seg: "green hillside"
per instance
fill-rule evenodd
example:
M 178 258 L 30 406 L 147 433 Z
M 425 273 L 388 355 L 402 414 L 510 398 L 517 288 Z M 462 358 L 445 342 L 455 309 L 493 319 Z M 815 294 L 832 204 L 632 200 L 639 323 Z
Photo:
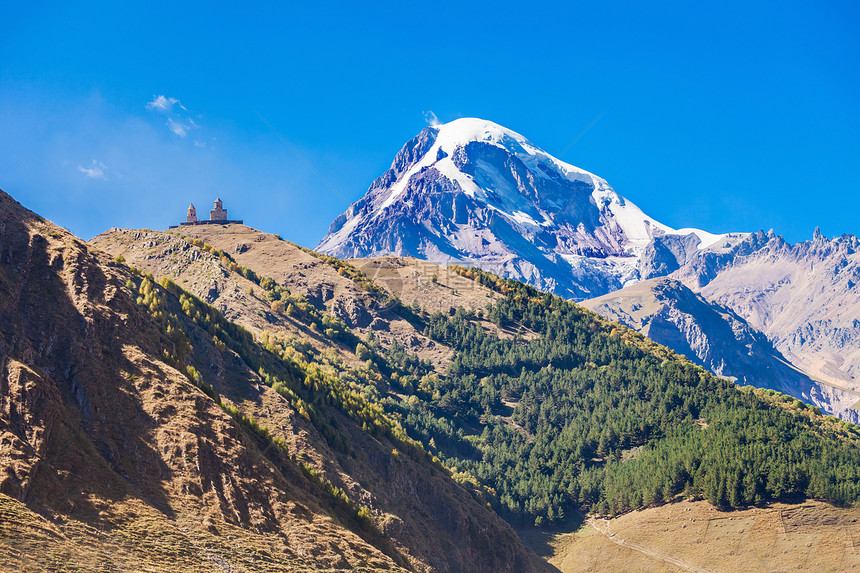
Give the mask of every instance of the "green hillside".
M 503 339 L 480 328 L 473 314 L 461 309 L 451 314 L 427 316 L 426 332 L 433 338 L 458 350 L 446 376 L 435 376 L 417 364 L 411 367 L 416 399 L 385 399 L 386 407 L 402 415 L 411 434 L 422 439 L 446 463 L 477 478 L 505 514 L 542 521 L 561 519 L 571 507 L 610 515 L 667 501 L 681 493 L 706 499 L 718 506 L 737 506 L 802 496 L 849 504 L 860 496 L 860 454 L 857 427 L 825 416 L 795 400 L 772 392 L 736 387 L 623 326 L 606 321 L 576 305 L 514 281 L 505 281 L 481 271 L 459 269 L 460 273 L 506 295 L 500 302 L 487 308 L 486 315 L 499 326 L 514 326 L 538 335 Z
M 342 323 L 263 277 L 258 283 L 294 309 L 289 312 L 330 337 L 332 344 L 347 348 L 366 364 L 357 369 L 292 337 L 265 335 L 262 346 L 281 359 L 277 368 L 250 355 L 247 345 L 224 339 L 275 388 L 310 418 L 337 450 L 350 448 L 319 408 L 332 403 L 367 430 L 395 441 L 403 452 L 420 457 L 427 452 L 453 471 L 456 479 L 473 487 L 509 519 L 542 522 L 563 519 L 572 508 L 610 515 L 666 502 L 680 494 L 707 499 L 714 505 L 738 507 L 770 500 L 807 497 L 849 504 L 860 497 L 860 437 L 855 426 L 821 415 L 816 409 L 772 392 L 736 387 L 623 326 L 609 322 L 568 301 L 480 271 L 458 268 L 456 272 L 504 295 L 498 302 L 477 313 L 463 309 L 430 315 L 399 304 L 394 307 L 426 335 L 457 351 L 445 374 L 439 375 L 428 361 L 422 361 L 398 345 L 384 346 L 371 336 L 361 341 Z M 503 329 L 521 331 L 520 335 L 503 338 L 481 326 L 481 317 Z M 347 263 L 326 256 L 326 262 L 348 270 L 365 283 L 369 280 Z M 179 295 L 176 285 L 165 285 Z
M 254 345 L 248 337 L 221 336 L 232 327 L 218 312 L 169 283 L 163 283 L 181 299 L 188 316 L 210 316 L 203 323 L 319 429 L 334 450 L 349 455 L 352 446 L 326 410 L 333 406 L 371 433 L 396 443 L 398 454 L 431 459 L 511 522 L 540 524 L 564 519 L 573 509 L 609 516 L 666 502 L 681 496 L 706 499 L 721 508 L 808 497 L 849 505 L 860 497 L 858 433 L 855 426 L 826 416 L 794 399 L 771 391 L 737 387 L 622 325 L 607 321 L 577 305 L 519 283 L 476 270 L 451 267 L 459 278 L 496 297 L 484 297 L 486 307 L 459 308 L 431 314 L 421 309 L 432 297 L 381 305 L 451 353 L 445 365 L 415 355 L 395 339 L 384 342 L 369 330 L 360 336 L 318 303 L 264 275 L 282 270 L 273 260 L 245 255 L 242 267 L 223 250 L 231 240 L 213 231 L 208 236 L 223 243 L 220 249 L 191 238 L 193 246 L 219 254 L 223 269 L 251 279 L 275 309 L 328 342 L 321 346 L 284 331 L 264 332 Z M 302 249 L 375 298 L 390 296 L 351 263 Z

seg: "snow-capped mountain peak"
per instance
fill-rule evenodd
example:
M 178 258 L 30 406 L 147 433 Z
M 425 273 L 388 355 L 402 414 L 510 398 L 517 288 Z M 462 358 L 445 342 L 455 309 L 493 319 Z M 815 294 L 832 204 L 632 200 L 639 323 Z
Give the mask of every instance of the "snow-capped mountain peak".
M 418 161 L 391 186 L 390 192 L 380 206 L 381 210 L 391 205 L 404 190 L 412 176 L 427 167 L 432 166 L 453 181 L 457 182 L 465 193 L 472 197 L 485 197 L 484 189 L 471 177 L 462 172 L 455 162 L 455 157 L 458 150 L 473 142 L 477 142 L 496 146 L 515 156 L 536 175 L 546 177 L 547 169 L 560 173 L 569 179 L 591 183 L 596 186 L 605 181 L 588 172 L 558 160 L 533 145 L 524 136 L 490 121 L 477 118 L 461 118 L 448 123 L 426 128 L 436 132 L 434 142 Z
M 576 299 L 604 293 L 639 279 L 639 262 L 652 242 L 674 235 L 673 243 L 684 244 L 683 250 L 703 249 L 726 238 L 695 229 L 675 230 L 653 219 L 613 190 L 604 179 L 553 157 L 516 132 L 484 119 L 464 118 L 424 129 L 398 152 L 390 169 L 373 183 L 367 194 L 336 219 L 317 249 L 340 257 L 361 257 L 384 254 L 411 255 L 437 261 L 460 261 L 485 267 Z

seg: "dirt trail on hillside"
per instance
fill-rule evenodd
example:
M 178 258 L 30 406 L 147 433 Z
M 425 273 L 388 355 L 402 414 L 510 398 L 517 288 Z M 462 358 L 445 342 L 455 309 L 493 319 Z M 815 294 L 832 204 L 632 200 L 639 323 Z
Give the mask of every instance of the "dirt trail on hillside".
M 686 570 L 698 573 L 716 573 L 715 571 L 698 566 L 685 560 L 666 555 L 641 544 L 629 541 L 616 536 L 616 534 L 610 532 L 609 522 L 606 520 L 597 520 L 590 518 L 586 522 L 613 543 L 633 550 L 644 554 L 648 556 L 680 567 Z M 597 521 L 604 521 L 603 527 Z
M 840 571 L 860 570 L 860 509 L 838 507 L 818 501 L 809 500 L 796 504 L 779 503 L 736 511 L 720 511 L 704 501 L 684 501 L 628 513 L 612 519 L 588 519 L 580 526 L 566 532 L 546 533 L 533 539 L 525 536 L 534 549 L 564 573 L 592 571 L 690 571 L 701 572 Z

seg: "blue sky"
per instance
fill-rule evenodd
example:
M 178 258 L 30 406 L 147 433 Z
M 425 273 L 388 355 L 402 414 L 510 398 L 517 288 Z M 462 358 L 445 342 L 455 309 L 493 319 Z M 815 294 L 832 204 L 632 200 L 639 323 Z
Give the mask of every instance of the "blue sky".
M 25 205 L 86 239 L 110 227 L 164 228 L 182 218 L 190 200 L 203 212 L 220 195 L 232 218 L 313 247 L 336 217 L 387 168 L 400 146 L 423 128 L 431 111 L 443 122 L 470 115 L 489 119 L 520 132 L 548 152 L 599 175 L 654 218 L 675 227 L 693 226 L 716 232 L 773 229 L 793 242 L 810 238 L 817 224 L 826 235 L 860 234 L 860 6 L 852 2 L 724 2 L 709 6 L 686 2 L 442 3 L 402 4 L 245 3 L 241 9 L 215 3 L 58 3 L 52 7 L 7 2 L 0 6 L 0 130 L 0 187 Z

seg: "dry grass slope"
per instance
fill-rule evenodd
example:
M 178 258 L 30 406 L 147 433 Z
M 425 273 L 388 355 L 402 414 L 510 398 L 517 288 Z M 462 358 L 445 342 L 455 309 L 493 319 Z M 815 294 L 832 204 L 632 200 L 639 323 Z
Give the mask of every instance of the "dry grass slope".
M 685 502 L 635 512 L 610 520 L 591 520 L 572 532 L 549 534 L 541 538 L 532 538 L 533 543 L 543 545 L 546 558 L 564 573 L 592 571 L 651 571 L 740 572 L 814 571 L 837 572 L 860 570 L 860 510 L 838 508 L 819 502 L 809 501 L 794 505 L 781 503 L 739 511 L 720 512 L 705 502 Z
M 224 524 L 204 530 L 194 518 L 171 519 L 134 500 L 127 500 L 113 505 L 104 511 L 109 522 L 93 525 L 88 521 L 56 519 L 51 521 L 27 508 L 24 504 L 0 493 L 0 570 L 32 572 L 40 571 L 99 572 L 130 571 L 153 572 L 169 571 L 186 572 L 208 570 L 235 571 L 249 570 L 270 572 L 331 571 L 344 570 L 344 562 L 328 567 L 311 555 L 320 549 L 308 545 L 305 550 L 310 550 L 306 558 L 296 554 L 296 546 L 284 537 L 258 534 L 245 528 Z M 399 569 L 367 552 L 363 561 L 355 561 L 349 565 L 359 571 L 391 571 Z M 362 548 L 355 546 L 355 550 L 362 554 Z

